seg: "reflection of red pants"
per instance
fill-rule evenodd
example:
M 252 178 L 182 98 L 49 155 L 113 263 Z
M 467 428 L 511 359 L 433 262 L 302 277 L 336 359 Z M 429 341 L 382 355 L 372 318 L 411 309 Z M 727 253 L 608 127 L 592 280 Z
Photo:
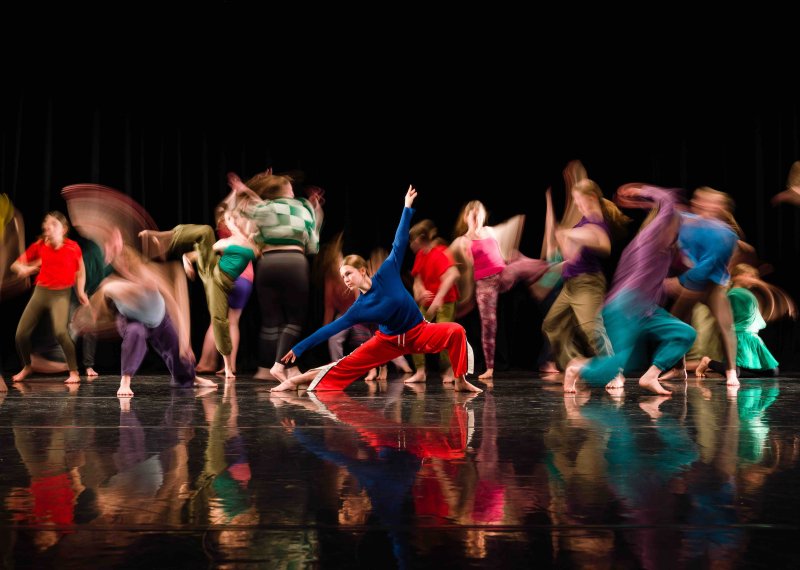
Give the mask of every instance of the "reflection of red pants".
M 464 328 L 456 323 L 431 323 L 423 321 L 404 334 L 390 336 L 378 331 L 373 337 L 347 356 L 323 369 L 309 386 L 309 390 L 342 390 L 371 369 L 402 355 L 417 353 L 436 353 L 446 350 L 452 363 L 454 375 L 458 377 L 472 371 L 472 350 L 467 342 Z

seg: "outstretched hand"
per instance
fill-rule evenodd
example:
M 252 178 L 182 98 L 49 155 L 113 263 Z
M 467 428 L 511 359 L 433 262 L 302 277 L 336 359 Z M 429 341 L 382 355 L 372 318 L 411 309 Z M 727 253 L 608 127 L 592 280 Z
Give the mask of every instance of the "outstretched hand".
M 296 355 L 294 354 L 293 350 L 291 350 L 285 354 L 281 359 L 281 363 L 287 364 L 294 363 L 296 359 Z
M 411 184 L 409 187 L 407 193 L 405 197 L 405 207 L 410 208 L 414 201 L 417 196 L 417 192 Z

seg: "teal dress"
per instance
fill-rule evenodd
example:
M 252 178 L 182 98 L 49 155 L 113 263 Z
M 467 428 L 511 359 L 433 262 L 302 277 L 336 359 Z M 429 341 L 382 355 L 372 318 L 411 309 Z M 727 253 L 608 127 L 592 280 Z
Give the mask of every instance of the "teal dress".
M 778 362 L 769 351 L 764 342 L 757 333 L 767 326 L 761 314 L 757 299 L 754 294 L 747 289 L 738 287 L 730 289 L 728 296 L 731 306 L 737 343 L 737 366 L 753 370 L 770 370 L 778 367 Z

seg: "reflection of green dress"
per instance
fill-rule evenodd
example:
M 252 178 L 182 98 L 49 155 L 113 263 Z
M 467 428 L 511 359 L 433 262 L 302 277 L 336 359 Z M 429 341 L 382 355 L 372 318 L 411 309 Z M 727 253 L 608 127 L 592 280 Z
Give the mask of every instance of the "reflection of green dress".
M 752 370 L 767 370 L 776 368 L 778 363 L 759 336 L 758 331 L 766 327 L 766 323 L 760 313 L 757 299 L 750 291 L 744 288 L 734 288 L 727 292 L 733 314 L 734 328 L 737 339 L 737 365 Z
M 737 399 L 739 416 L 741 423 L 738 451 L 739 458 L 744 461 L 756 463 L 762 460 L 765 448 L 765 444 L 769 431 L 769 425 L 764 416 L 767 409 L 778 398 L 779 390 L 777 383 L 770 385 L 747 387 L 740 391 Z

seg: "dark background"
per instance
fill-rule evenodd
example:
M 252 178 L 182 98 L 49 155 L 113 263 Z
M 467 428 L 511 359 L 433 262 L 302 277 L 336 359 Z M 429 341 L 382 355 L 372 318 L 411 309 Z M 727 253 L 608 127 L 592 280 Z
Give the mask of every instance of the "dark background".
M 245 178 L 271 165 L 276 171 L 303 170 L 307 182 L 326 189 L 324 240 L 344 229 L 346 253 L 368 254 L 373 246 L 389 247 L 409 182 L 419 190 L 416 221 L 430 216 L 448 238 L 462 203 L 480 198 L 490 210 L 490 224 L 521 212 L 528 215 L 521 250 L 534 258 L 540 253 L 546 187 L 553 186 L 558 213 L 563 203 L 562 169 L 569 160 L 580 159 L 609 198 L 619 184 L 637 180 L 690 190 L 704 184 L 730 193 L 737 202 L 736 216 L 753 246 L 776 270 L 767 278 L 799 297 L 800 289 L 792 279 L 800 250 L 800 211 L 790 206 L 772 207 L 768 198 L 784 188 L 790 164 L 800 158 L 799 103 L 783 91 L 762 90 L 756 95 L 725 86 L 707 84 L 684 89 L 657 82 L 595 81 L 542 71 L 530 76 L 513 61 L 497 60 L 494 69 L 479 61 L 474 68 L 438 58 L 416 76 L 409 68 L 395 74 L 342 73 L 330 68 L 314 77 L 227 76 L 218 69 L 189 81 L 186 69 L 172 77 L 164 64 L 154 76 L 66 84 L 50 89 L 24 84 L 4 93 L 0 119 L 0 191 L 7 193 L 26 218 L 28 243 L 35 238 L 44 212 L 53 209 L 66 210 L 59 189 L 72 183 L 98 182 L 129 194 L 149 211 L 162 229 L 180 222 L 211 223 L 214 204 L 226 193 L 225 172 L 236 171 Z M 540 340 L 540 314 L 522 291 L 514 291 L 501 301 L 497 367 L 533 368 Z M 798 326 L 790 321 L 771 324 L 762 334 L 784 369 L 797 369 Z M 27 296 L 3 301 L 0 332 L 6 369 L 14 365 L 13 333 Z M 241 369 L 254 367 L 258 304 L 254 295 L 244 313 Z M 193 311 L 194 339 L 197 352 L 208 319 L 206 311 Z M 476 313 L 463 321 L 478 356 L 481 351 Z M 309 327 L 316 327 L 321 311 L 319 296 L 313 301 Z M 195 301 L 203 303 L 201 287 L 191 285 Z

